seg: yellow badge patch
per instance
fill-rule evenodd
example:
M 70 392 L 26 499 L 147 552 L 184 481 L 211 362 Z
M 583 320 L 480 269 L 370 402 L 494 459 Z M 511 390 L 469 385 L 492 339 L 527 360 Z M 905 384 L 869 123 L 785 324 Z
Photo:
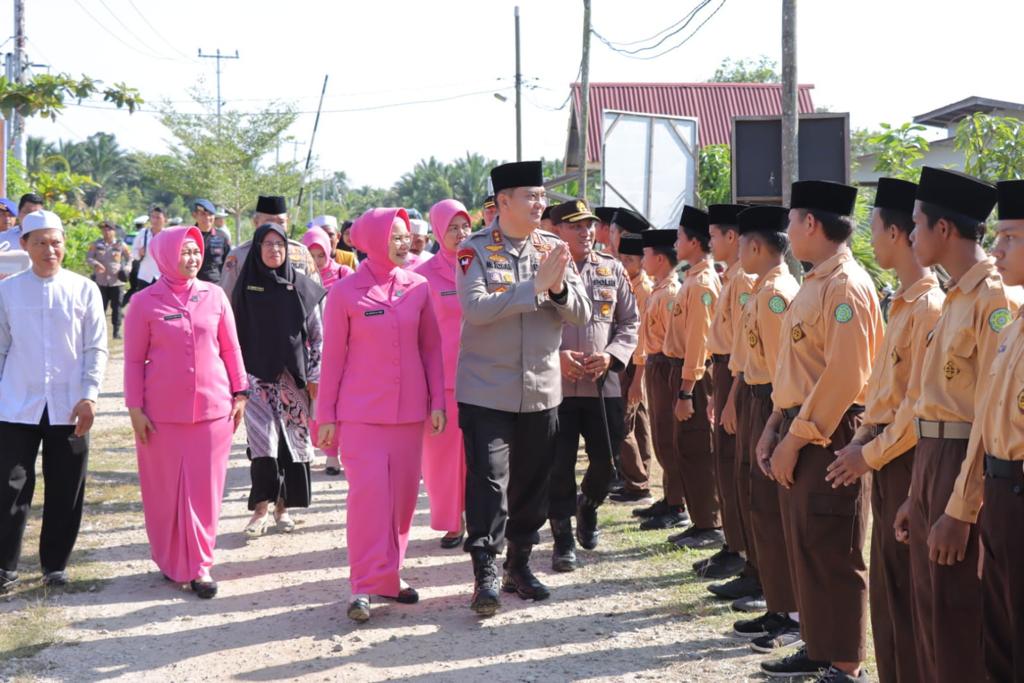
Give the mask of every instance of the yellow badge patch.
M 599 266 L 596 270 L 597 276 L 610 276 L 612 271 L 610 267 L 604 266 Z
M 485 245 L 485 250 L 492 252 L 498 252 L 503 251 L 504 247 L 502 245 L 494 244 L 489 245 Z
M 791 338 L 794 343 L 798 342 L 806 336 L 800 324 L 796 324 L 798 325 L 794 325 L 791 331 Z
M 600 309 L 600 314 L 606 317 L 611 315 L 612 308 L 611 304 L 607 303 L 602 303 Z
M 1018 409 L 1024 412 L 1024 391 L 1022 391 L 1018 394 L 1017 401 Z
M 493 262 L 500 263 L 504 263 L 508 262 L 508 258 L 504 255 L 495 253 L 488 256 L 488 259 Z
M 758 336 L 752 331 L 748 331 L 748 343 L 751 348 L 756 347 L 758 340 Z
M 950 380 L 957 375 L 960 371 L 958 367 L 950 360 L 944 365 L 943 370 L 944 375 L 947 380 Z
M 504 272 L 503 275 L 503 281 L 506 283 L 511 283 L 515 282 L 514 275 L 510 272 Z
M 508 291 L 508 287 L 503 285 L 498 287 L 494 289 L 494 293 L 503 293 Z

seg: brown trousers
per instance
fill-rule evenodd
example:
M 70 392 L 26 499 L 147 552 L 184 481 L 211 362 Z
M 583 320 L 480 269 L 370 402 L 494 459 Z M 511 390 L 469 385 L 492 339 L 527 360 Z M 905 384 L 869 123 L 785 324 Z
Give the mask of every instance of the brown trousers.
M 1021 542 L 1020 530 L 1024 527 L 1024 486 L 1020 480 L 993 479 L 986 477 L 983 506 L 980 521 L 980 531 L 985 553 L 982 581 L 984 628 L 984 662 L 990 681 L 1024 681 L 1024 562 L 1024 546 Z
M 713 357 L 713 394 L 715 410 L 715 417 L 713 449 L 715 454 L 717 490 L 721 506 L 722 525 L 728 548 L 733 551 L 743 550 L 743 534 L 737 506 L 735 478 L 736 454 L 736 437 L 726 432 L 721 424 L 721 419 L 727 399 L 733 383 L 733 377 L 728 367 L 729 355 Z
M 631 360 L 626 369 L 620 373 L 623 398 L 626 402 L 625 419 L 625 437 L 620 447 L 620 464 L 625 490 L 636 493 L 649 491 L 649 481 L 650 463 L 654 454 L 654 446 L 645 396 L 638 405 L 630 407 L 628 403 L 628 392 L 637 372 L 643 373 L 643 366 L 637 367 Z
M 675 421 L 673 409 L 681 381 L 681 362 L 677 359 L 672 359 L 662 354 L 653 354 L 648 357 L 645 367 L 645 382 L 648 393 L 652 433 L 656 458 L 662 469 L 663 494 L 668 506 L 683 507 L 685 498 L 679 460 L 675 442 Z
M 801 633 L 811 660 L 851 662 L 864 660 L 866 655 L 867 597 L 867 571 L 862 552 L 867 530 L 869 480 L 835 490 L 825 479 L 827 467 L 835 458 L 834 452 L 849 443 L 860 422 L 861 413 L 850 410 L 843 416 L 827 447 L 808 445 L 800 450 L 792 489 L 779 488 L 783 527 L 800 616 Z M 787 434 L 791 420 L 785 419 L 780 434 Z
M 920 678 L 917 663 L 912 611 L 909 546 L 896 540 L 893 527 L 897 511 L 908 496 L 915 454 L 912 448 L 872 474 L 872 506 L 873 526 L 869 575 L 869 598 L 878 677 L 880 683 L 916 683 Z
M 910 527 L 910 561 L 913 592 L 913 620 L 921 681 L 958 683 L 984 680 L 981 629 L 982 596 L 980 582 L 977 576 L 978 538 L 976 525 L 971 525 L 965 560 L 952 566 L 942 566 L 930 561 L 927 539 L 932 526 L 943 513 L 967 450 L 967 440 L 921 438 L 916 447 L 911 488 Z
M 712 400 L 712 372 L 705 372 L 704 376 L 692 386 L 694 413 L 687 421 L 679 422 L 673 417 L 675 436 L 675 444 L 682 484 L 689 513 L 694 526 L 699 529 L 721 528 L 722 524 L 719 500 L 717 492 L 715 459 L 712 444 L 713 434 L 708 415 L 708 408 Z
M 745 553 L 747 565 L 745 573 L 757 577 L 758 560 L 750 522 L 750 462 L 759 436 L 750 434 L 750 405 L 752 398 L 750 387 L 744 381 L 741 374 L 735 381 L 739 382 L 736 398 L 737 427 L 736 440 L 736 463 L 734 471 L 734 484 L 739 523 L 742 535 L 742 544 L 737 549 Z
M 755 546 L 761 583 L 769 612 L 790 613 L 798 610 L 792 578 L 780 507 L 780 487 L 763 473 L 757 463 L 754 452 L 755 440 L 751 449 L 750 466 L 748 472 L 750 480 L 750 519 L 753 542 Z M 750 432 L 759 438 L 773 410 L 771 395 L 757 395 L 752 387 L 747 411 L 749 416 L 748 424 Z M 765 390 L 769 385 L 762 385 Z

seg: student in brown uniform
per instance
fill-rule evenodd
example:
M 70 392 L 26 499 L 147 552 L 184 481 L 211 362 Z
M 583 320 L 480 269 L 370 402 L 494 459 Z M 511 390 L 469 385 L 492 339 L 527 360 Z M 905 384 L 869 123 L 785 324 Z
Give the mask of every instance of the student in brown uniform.
M 708 348 L 711 354 L 714 408 L 713 443 L 717 492 L 721 505 L 721 513 L 725 543 L 719 551 L 709 558 L 694 564 L 695 573 L 710 578 L 723 578 L 741 573 L 745 563 L 739 553 L 745 549 L 739 511 L 737 507 L 735 480 L 735 432 L 727 432 L 722 423 L 722 416 L 733 382 L 733 372 L 730 368 L 733 341 L 742 323 L 742 311 L 750 296 L 755 278 L 743 271 L 739 262 L 738 214 L 746 207 L 733 204 L 713 204 L 708 207 L 711 256 L 714 261 L 726 264 L 726 269 L 721 276 L 722 288 L 714 313 L 708 339 Z
M 708 338 L 715 304 L 718 299 L 721 285 L 710 254 L 708 213 L 686 205 L 681 216 L 676 245 L 677 260 L 687 262 L 690 266 L 676 296 L 664 344 L 664 352 L 669 358 L 678 359 L 680 370 L 670 381 L 674 396 L 675 438 L 675 454 L 678 461 L 678 472 L 693 526 L 669 537 L 668 541 L 681 548 L 708 548 L 720 546 L 725 542 L 721 527 L 720 507 L 715 484 L 715 466 L 712 448 L 712 431 L 708 413 L 711 402 L 711 375 L 708 369 L 710 361 Z
M 645 308 L 640 335 L 644 345 L 643 383 L 647 391 L 655 456 L 662 470 L 663 498 L 647 507 L 633 509 L 633 515 L 644 519 L 639 528 L 646 530 L 688 526 L 690 520 L 685 504 L 675 447 L 675 422 L 673 411 L 681 368 L 679 361 L 671 359 L 664 353 L 664 344 L 679 284 L 675 269 L 677 263 L 675 245 L 677 234 L 675 230 L 647 230 L 642 233 L 644 252 L 643 269 L 654 281 L 652 292 Z M 639 365 L 641 359 L 634 356 Z
M 951 494 L 966 453 L 982 377 L 996 355 L 997 336 L 1022 301 L 1020 290 L 1006 287 L 980 243 L 985 233 L 984 223 L 997 199 L 996 187 L 957 172 L 924 167 L 917 192 L 914 214 L 913 249 L 923 266 L 941 265 L 952 278 L 939 320 L 929 337 L 922 364 L 919 396 L 914 409 L 918 437 L 909 500 L 900 508 L 895 523 L 897 535 L 904 541 L 909 533 L 915 639 L 922 681 L 974 681 L 984 679 L 981 650 L 981 596 L 977 570 L 977 531 L 973 523 L 978 511 Z
M 805 647 L 781 660 L 761 664 L 768 675 L 820 674 L 822 681 L 867 681 L 861 662 L 866 658 L 867 574 L 862 551 L 866 533 L 868 490 L 860 481 L 835 491 L 825 478 L 836 451 L 847 445 L 859 425 L 871 366 L 883 336 L 883 322 L 875 288 L 868 274 L 856 263 L 846 243 L 853 231 L 852 215 L 857 188 L 825 181 L 801 181 L 793 184 L 788 234 L 795 258 L 813 265 L 786 313 L 773 387 L 774 411 L 756 448 L 759 461 L 770 451 L 770 472 L 779 485 L 782 522 Z
M 949 502 L 976 511 L 984 498 L 979 524 L 980 542 L 983 556 L 981 569 L 984 667 L 991 681 L 1024 681 L 1024 624 L 1020 621 L 1024 610 L 1024 547 L 1020 542 L 1020 531 L 1024 526 L 1024 368 L 1024 309 L 1015 309 L 1013 322 L 1000 333 L 996 355 L 988 370 L 982 370 L 976 413 L 966 457 Z M 992 253 L 1004 285 L 1015 287 L 1024 284 L 1024 180 L 998 182 L 999 222 L 997 226 L 997 241 Z
M 773 410 L 771 395 L 783 327 L 783 317 L 799 288 L 786 263 L 788 211 L 785 207 L 757 206 L 743 211 L 739 217 L 740 245 L 740 261 L 744 270 L 757 278 L 751 298 L 743 309 L 742 326 L 734 342 L 733 357 L 741 356 L 746 395 L 744 402 L 744 422 L 737 425 L 735 416 L 726 409 L 725 422 L 745 438 L 739 439 L 751 453 Z M 768 652 L 803 644 L 799 631 L 797 608 L 787 549 L 784 540 L 778 488 L 769 475 L 766 463 L 761 466 L 750 455 L 742 475 L 748 480 L 746 495 L 748 557 L 754 557 L 763 591 L 765 612 L 757 618 L 735 622 L 735 634 L 751 639 L 751 646 L 755 651 Z
M 908 495 L 914 459 L 913 409 L 919 393 L 921 367 L 928 335 L 937 321 L 945 298 L 936 276 L 916 260 L 909 239 L 914 226 L 912 217 L 917 185 L 908 181 L 880 177 L 871 218 L 872 242 L 877 262 L 883 268 L 895 270 L 901 286 L 893 296 L 885 340 L 876 357 L 868 385 L 863 423 L 848 446 L 839 450 L 826 478 L 836 487 L 849 485 L 872 472 L 872 533 L 869 590 L 872 629 L 879 680 L 883 683 L 919 681 L 912 616 L 908 547 L 898 542 L 891 530 L 897 510 Z

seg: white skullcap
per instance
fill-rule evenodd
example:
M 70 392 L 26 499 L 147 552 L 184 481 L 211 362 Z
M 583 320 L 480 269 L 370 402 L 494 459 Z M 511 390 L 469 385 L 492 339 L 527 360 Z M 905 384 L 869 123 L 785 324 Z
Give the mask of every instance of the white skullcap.
M 417 235 L 429 235 L 429 225 L 426 220 L 416 219 L 410 219 L 411 233 Z
M 314 218 L 312 222 L 313 225 L 318 227 L 327 225 L 336 230 L 338 229 L 338 223 L 336 218 L 331 215 L 321 215 Z
M 38 210 L 26 214 L 22 220 L 21 225 L 21 235 L 23 236 L 33 231 L 43 229 L 56 229 L 63 232 L 64 230 L 61 218 L 51 211 L 42 210 Z

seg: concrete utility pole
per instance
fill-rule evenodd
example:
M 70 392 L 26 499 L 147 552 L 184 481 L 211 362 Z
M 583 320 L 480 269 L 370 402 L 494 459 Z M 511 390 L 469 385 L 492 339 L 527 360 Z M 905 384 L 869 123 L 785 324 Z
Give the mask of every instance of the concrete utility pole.
M 239 59 L 239 54 L 236 49 L 233 56 L 225 54 L 223 55 L 218 47 L 215 54 L 203 54 L 201 48 L 198 51 L 198 58 L 211 58 L 216 60 L 216 88 L 218 128 L 220 127 L 222 102 L 221 95 L 221 60 L 226 59 Z
M 782 77 L 781 100 L 782 122 L 782 187 L 783 205 L 789 206 L 792 181 L 798 180 L 798 95 L 796 49 L 796 0 L 782 0 Z
M 515 36 L 515 83 L 516 101 L 515 106 L 516 128 L 516 161 L 522 161 L 522 110 L 521 89 L 522 83 L 521 64 L 520 33 L 520 22 L 519 7 L 516 6 L 514 12 Z
M 591 25 L 591 0 L 583 0 L 584 9 L 582 55 L 581 66 L 581 98 L 579 130 L 579 197 L 585 200 L 587 196 L 588 131 L 589 127 L 589 60 Z
M 24 0 L 14 0 L 14 50 L 11 68 L 10 80 L 21 85 L 25 82 L 24 66 L 27 62 L 25 47 L 26 40 L 25 31 L 25 7 Z M 10 121 L 14 155 L 20 162 L 24 163 L 25 159 L 23 143 L 24 119 L 18 112 L 12 110 Z

